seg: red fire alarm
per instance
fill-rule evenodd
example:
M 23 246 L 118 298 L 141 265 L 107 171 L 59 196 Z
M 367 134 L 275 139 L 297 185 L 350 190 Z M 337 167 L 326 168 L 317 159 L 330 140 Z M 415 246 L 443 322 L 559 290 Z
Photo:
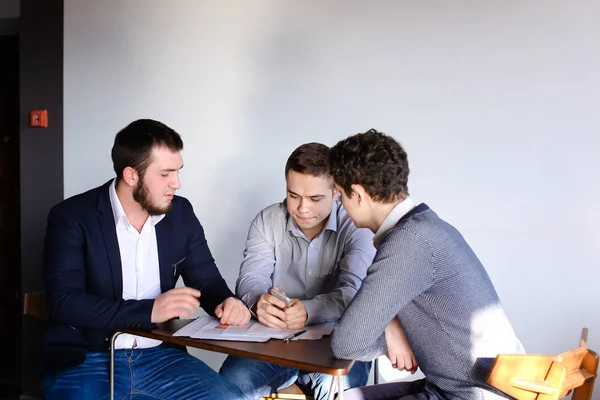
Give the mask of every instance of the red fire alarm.
M 33 110 L 35 111 L 31 111 L 30 118 L 30 126 L 33 127 L 48 127 L 48 117 L 47 110 Z

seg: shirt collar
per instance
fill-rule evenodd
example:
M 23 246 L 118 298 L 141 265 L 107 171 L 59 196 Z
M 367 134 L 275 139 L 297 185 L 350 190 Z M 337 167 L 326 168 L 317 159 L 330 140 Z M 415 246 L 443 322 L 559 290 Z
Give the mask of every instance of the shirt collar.
M 330 230 L 337 233 L 337 218 L 338 210 L 341 204 L 339 200 L 334 201 L 332 206 L 332 210 L 329 216 L 326 224 L 323 230 Z M 301 234 L 302 232 L 291 215 L 290 215 L 288 211 L 288 216 L 286 230 L 291 232 L 294 234 Z M 287 200 L 284 200 L 284 205 L 287 211 Z
M 408 196 L 393 208 L 386 217 L 375 234 L 373 240 L 374 246 L 378 247 L 380 243 L 384 238 L 397 224 L 406 214 L 412 210 L 415 206 L 414 202 L 410 196 Z
M 118 225 L 119 221 L 123 219 L 129 223 L 128 219 L 116 192 L 116 179 L 113 180 L 109 188 L 109 197 L 115 223 L 115 226 Z M 156 215 L 150 216 L 150 221 L 152 224 L 154 226 L 164 218 L 166 214 Z
M 328 218 L 328 220 L 324 230 L 330 230 L 336 232 L 337 232 L 337 218 L 338 210 L 340 206 L 340 202 L 341 201 L 338 200 L 334 201 L 332 206 L 332 210 Z

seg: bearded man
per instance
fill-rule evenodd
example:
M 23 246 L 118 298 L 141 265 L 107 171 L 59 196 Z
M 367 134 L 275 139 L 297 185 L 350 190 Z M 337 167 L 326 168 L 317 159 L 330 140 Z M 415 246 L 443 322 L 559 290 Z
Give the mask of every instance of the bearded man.
M 228 324 L 243 325 L 249 322 L 250 313 L 244 303 L 235 298 L 216 267 L 201 226 L 188 199 L 174 195 L 180 187 L 179 172 L 183 165 L 181 153 L 184 145 L 179 134 L 161 122 L 146 119 L 134 121 L 116 135 L 111 154 L 116 177 L 100 187 L 67 199 L 52 208 L 48 217 L 44 257 L 44 282 L 50 317 L 46 326 L 43 362 L 43 388 L 46 399 L 105 399 L 109 397 L 110 338 L 114 332 L 127 327 L 149 329 L 154 325 L 178 317 L 188 318 L 200 305 L 209 314 Z M 240 391 L 200 360 L 190 355 L 186 351 L 152 339 L 122 334 L 115 343 L 115 397 L 199 399 L 211 398 L 238 399 L 243 397 Z M 180 275 L 186 287 L 174 288 Z

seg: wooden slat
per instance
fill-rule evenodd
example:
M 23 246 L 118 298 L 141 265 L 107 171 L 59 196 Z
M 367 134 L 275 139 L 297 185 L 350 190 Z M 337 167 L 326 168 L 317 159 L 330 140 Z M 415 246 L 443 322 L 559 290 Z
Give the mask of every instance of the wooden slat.
M 579 347 L 586 348 L 587 348 L 588 330 L 588 328 L 584 327 L 582 330 L 582 334 L 581 336 L 580 343 Z
M 30 292 L 25 294 L 24 299 L 24 315 L 30 316 L 36 319 L 43 321 L 49 320 L 49 313 L 44 292 Z
M 562 390 L 567 373 L 566 367 L 559 361 L 552 362 L 552 364 L 545 380 L 549 386 L 555 389 L 553 393 L 539 393 L 537 400 L 557 400 L 565 395 L 560 391 Z
M 580 386 L 587 382 L 593 381 L 595 376 L 587 371 L 582 370 L 578 370 L 569 374 L 566 378 L 564 384 L 564 390 L 570 390 Z
M 596 381 L 598 369 L 600 362 L 598 354 L 593 351 L 589 349 L 587 353 L 584 357 L 582 361 L 581 369 L 593 375 L 593 377 L 591 380 L 587 380 L 584 384 L 574 390 L 571 400 L 588 400 L 592 398 L 593 390 L 595 381 Z
M 551 386 L 544 380 L 528 380 L 520 379 L 516 378 L 511 381 L 511 385 L 516 388 L 519 389 L 532 392 L 544 394 L 552 394 L 556 393 L 557 389 Z
M 577 348 L 561 354 L 558 356 L 562 359 L 561 362 L 566 367 L 567 373 L 572 372 L 580 368 L 583 359 L 589 350 L 586 348 L 579 347 Z

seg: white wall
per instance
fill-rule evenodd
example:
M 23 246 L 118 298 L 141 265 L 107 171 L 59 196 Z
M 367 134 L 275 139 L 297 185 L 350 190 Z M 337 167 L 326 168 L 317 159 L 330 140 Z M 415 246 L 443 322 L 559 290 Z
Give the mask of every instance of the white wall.
M 65 196 L 102 184 L 113 176 L 109 155 L 115 132 L 140 116 L 162 120 L 182 134 L 186 145 L 182 195 L 191 198 L 221 270 L 233 288 L 249 222 L 262 207 L 284 198 L 283 166 L 289 153 L 302 142 L 317 141 L 332 145 L 345 136 L 373 127 L 396 136 L 408 150 L 412 172 L 409 185 L 415 199 L 426 202 L 464 233 L 490 274 L 516 330 L 529 352 L 554 353 L 576 345 L 582 325 L 590 327 L 590 347 L 600 348 L 600 299 L 595 293 L 600 276 L 599 259 L 594 248 L 600 240 L 598 129 L 600 125 L 600 2 L 592 0 L 375 2 L 191 1 L 107 0 L 100 2 L 65 0 L 64 66 L 65 112 Z M 217 369 L 221 357 L 202 354 Z

